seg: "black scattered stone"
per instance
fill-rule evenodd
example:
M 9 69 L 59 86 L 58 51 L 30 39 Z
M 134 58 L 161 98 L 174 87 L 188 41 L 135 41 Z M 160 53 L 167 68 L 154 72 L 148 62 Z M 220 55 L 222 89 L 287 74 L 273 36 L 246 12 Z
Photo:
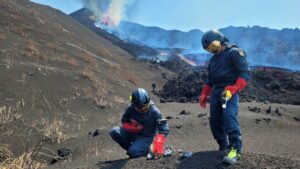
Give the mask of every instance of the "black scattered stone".
M 267 114 L 271 113 L 272 109 L 270 105 L 269 107 L 266 111 L 266 113 L 269 113 Z
M 59 159 L 57 158 L 53 158 L 50 163 L 50 164 L 54 164 L 58 162 Z
M 201 113 L 197 116 L 200 118 L 208 115 L 206 114 L 208 113 Z
M 183 124 L 181 123 L 180 123 L 176 125 L 177 130 L 178 129 L 182 128 Z
M 62 149 L 57 150 L 58 155 L 63 158 L 65 158 L 70 155 L 71 155 L 72 151 L 70 149 L 64 148 L 60 148 Z
M 279 116 L 282 116 L 282 114 L 277 107 L 274 112 Z
M 165 103 L 168 102 L 164 99 L 160 99 L 160 103 Z
M 100 131 L 99 129 L 96 129 L 92 135 L 94 137 L 98 136 L 101 132 Z
M 293 118 L 293 119 L 299 122 L 300 120 L 300 118 L 294 117 Z
M 183 110 L 178 114 L 183 115 L 187 115 L 191 114 L 191 112 Z
M 30 71 L 28 71 L 27 74 L 29 76 L 33 76 L 34 74 L 34 72 Z
M 255 119 L 255 121 L 258 125 L 261 121 L 261 119 Z
M 270 118 L 263 118 L 264 122 L 265 120 L 268 125 L 272 120 L 271 118 Z
M 173 116 L 167 116 L 166 119 L 171 120 L 169 119 L 173 119 Z
M 259 108 L 255 106 L 256 107 L 250 108 L 252 107 L 248 107 L 249 111 L 257 113 L 260 113 L 261 112 L 261 108 Z

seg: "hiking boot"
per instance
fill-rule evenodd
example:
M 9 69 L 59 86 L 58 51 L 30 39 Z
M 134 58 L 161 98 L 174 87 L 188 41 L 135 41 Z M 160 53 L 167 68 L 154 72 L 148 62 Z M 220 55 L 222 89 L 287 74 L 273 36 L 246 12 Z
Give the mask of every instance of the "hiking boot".
M 228 144 L 228 141 L 224 139 L 225 140 L 217 140 L 217 142 L 219 146 L 219 151 L 223 151 L 227 153 L 228 153 L 228 152 L 230 148 Z
M 236 149 L 232 148 L 228 154 L 223 159 L 223 163 L 225 163 L 231 165 L 235 164 L 236 163 L 238 159 L 240 159 L 241 156 Z

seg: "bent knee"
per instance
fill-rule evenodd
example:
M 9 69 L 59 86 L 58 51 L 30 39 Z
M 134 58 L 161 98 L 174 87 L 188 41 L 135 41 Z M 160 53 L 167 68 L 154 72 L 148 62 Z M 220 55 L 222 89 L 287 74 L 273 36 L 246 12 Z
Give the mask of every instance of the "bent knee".
M 148 152 L 146 151 L 135 148 L 129 148 L 127 152 L 127 153 L 130 157 L 131 158 L 135 158 L 143 156 L 146 156 Z
M 110 129 L 109 134 L 111 137 L 115 137 L 116 135 L 120 135 L 120 127 L 112 127 L 114 128 Z

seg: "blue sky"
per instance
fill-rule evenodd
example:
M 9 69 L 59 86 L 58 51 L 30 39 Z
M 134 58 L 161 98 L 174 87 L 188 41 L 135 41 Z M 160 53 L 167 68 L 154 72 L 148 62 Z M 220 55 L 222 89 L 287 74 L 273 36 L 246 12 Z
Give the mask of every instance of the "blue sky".
M 193 29 L 199 29 L 205 31 L 212 28 L 223 28 L 229 26 L 249 26 L 258 25 L 276 29 L 289 28 L 300 28 L 300 0 L 225 0 L 148 0 L 136 0 L 133 4 L 127 11 L 127 20 L 149 26 L 158 26 L 167 29 L 177 29 L 185 31 Z M 31 0 L 38 3 L 46 4 L 63 11 L 68 14 L 82 7 L 78 0 Z

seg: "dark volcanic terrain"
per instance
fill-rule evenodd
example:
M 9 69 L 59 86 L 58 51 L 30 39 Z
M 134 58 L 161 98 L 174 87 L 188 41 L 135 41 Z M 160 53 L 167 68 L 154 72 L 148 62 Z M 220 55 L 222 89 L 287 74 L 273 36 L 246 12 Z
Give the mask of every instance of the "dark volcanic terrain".
M 189 67 L 179 60 L 173 60 L 159 64 L 135 59 L 144 52 L 156 55 L 156 51 L 151 48 L 121 41 L 102 30 L 97 34 L 67 15 L 50 7 L 33 3 L 27 0 L 0 0 L 0 153 L 0 169 L 47 168 L 58 169 L 117 168 L 224 168 L 220 161 L 223 155 L 215 151 L 217 146 L 212 137 L 208 124 L 209 110 L 199 108 L 198 104 L 185 102 L 196 102 L 206 74 L 205 68 Z M 299 168 L 300 147 L 299 118 L 299 73 L 270 68 L 254 68 L 253 77 L 248 88 L 242 94 L 242 102 L 239 114 L 243 133 L 244 147 L 242 158 L 233 168 Z M 109 129 L 120 124 L 120 119 L 129 102 L 128 97 L 134 88 L 142 87 L 150 91 L 152 82 L 156 82 L 159 92 L 149 93 L 165 117 L 168 117 L 171 131 L 167 139 L 166 145 L 174 147 L 176 152 L 173 156 L 155 161 L 147 161 L 143 158 L 127 160 L 125 151 L 112 141 L 108 134 Z M 194 152 L 192 158 L 182 161 L 178 161 L 179 154 L 178 149 Z M 167 101 L 176 101 L 185 103 L 160 103 L 161 98 Z M 247 102 L 254 100 L 258 102 Z
M 284 69 L 267 67 L 252 67 L 251 73 L 252 77 L 250 81 L 248 86 L 241 93 L 240 101 L 245 102 L 249 102 L 254 101 L 259 102 L 282 103 L 287 104 L 300 105 L 300 72 L 293 71 Z M 173 102 L 173 101 L 185 103 L 186 102 L 198 102 L 198 99 L 206 78 L 207 78 L 207 74 L 206 67 L 193 67 L 183 62 L 178 59 L 174 59 L 162 63 L 162 67 L 163 66 L 178 73 L 178 76 L 174 77 L 167 78 L 168 82 L 164 86 L 162 90 L 157 93 L 162 99 L 163 102 Z

